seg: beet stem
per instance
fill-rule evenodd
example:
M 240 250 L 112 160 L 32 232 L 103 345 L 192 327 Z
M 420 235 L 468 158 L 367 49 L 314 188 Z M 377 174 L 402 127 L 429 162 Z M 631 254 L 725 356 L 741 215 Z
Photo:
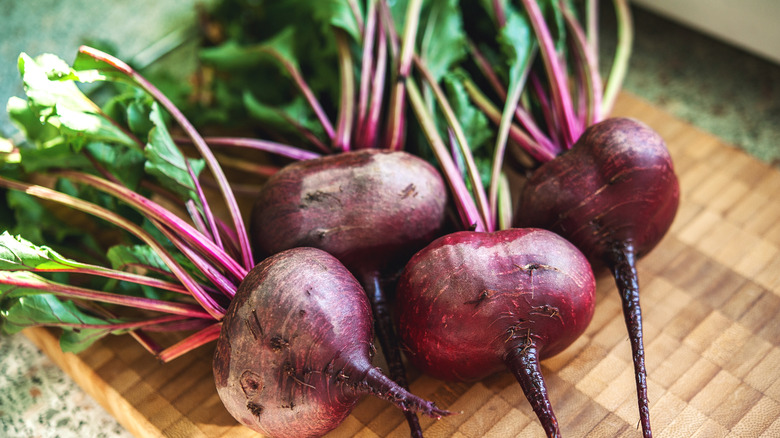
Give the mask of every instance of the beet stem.
M 541 371 L 538 348 L 530 341 L 513 349 L 507 355 L 505 359 L 508 368 L 513 372 L 532 408 L 539 419 L 548 437 L 553 438 L 560 438 L 559 426 L 550 402 L 545 381 Z
M 376 335 L 388 366 L 389 377 L 399 385 L 405 389 L 409 388 L 405 367 L 402 361 L 398 338 L 394 329 L 388 303 L 378 275 L 364 275 L 364 288 L 368 296 L 374 314 Z M 405 409 L 404 414 L 409 425 L 412 438 L 423 438 L 422 430 L 416 413 Z
M 647 388 L 647 377 L 643 341 L 642 319 L 639 298 L 639 289 L 635 250 L 632 242 L 623 242 L 618 244 L 614 244 L 608 254 L 608 263 L 615 279 L 621 298 L 624 316 L 630 339 L 631 344 L 637 389 L 638 403 L 641 424 L 644 438 L 652 438 L 649 413 L 649 400 Z

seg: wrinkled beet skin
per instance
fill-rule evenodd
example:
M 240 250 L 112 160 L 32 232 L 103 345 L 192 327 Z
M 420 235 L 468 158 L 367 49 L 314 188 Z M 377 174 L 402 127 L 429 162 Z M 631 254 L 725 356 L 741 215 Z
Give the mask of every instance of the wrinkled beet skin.
M 273 176 L 264 186 L 255 203 L 250 221 L 253 248 L 262 254 L 271 254 L 297 246 L 307 246 L 319 248 L 331 253 L 354 272 L 365 272 L 373 269 L 380 270 L 391 263 L 408 257 L 438 235 L 443 225 L 447 198 L 446 188 L 439 174 L 430 164 L 406 152 L 368 149 L 332 155 L 289 165 Z
M 590 264 L 579 250 L 556 234 L 541 229 L 510 229 L 491 233 L 461 231 L 439 238 L 415 255 L 407 265 L 399 281 L 397 295 L 400 334 L 409 352 L 409 359 L 425 373 L 447 380 L 477 380 L 506 368 L 507 354 L 521 349 L 532 340 L 542 358 L 553 356 L 567 347 L 584 332 L 594 313 L 595 282 Z
M 363 289 L 348 270 L 329 254 L 313 248 L 297 248 L 264 260 L 253 269 L 242 283 L 228 309 L 218 341 L 213 365 L 216 385 L 220 397 L 229 412 L 242 423 L 266 435 L 275 437 L 320 436 L 337 426 L 349 413 L 361 394 L 343 376 L 361 378 L 373 368 L 369 361 L 373 337 L 371 311 Z
M 612 118 L 589 127 L 571 149 L 539 167 L 527 182 L 522 191 L 514 225 L 518 227 L 541 227 L 560 233 L 583 251 L 592 263 L 601 263 L 616 244 L 631 242 L 638 258 L 650 251 L 661 239 L 670 227 L 676 213 L 679 201 L 679 186 L 665 142 L 656 132 L 641 122 L 626 118 Z

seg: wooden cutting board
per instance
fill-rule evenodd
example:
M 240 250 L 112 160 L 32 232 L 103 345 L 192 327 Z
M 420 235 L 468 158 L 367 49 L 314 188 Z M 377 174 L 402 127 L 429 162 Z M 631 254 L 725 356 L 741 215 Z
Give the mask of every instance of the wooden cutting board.
M 673 227 L 663 242 L 639 264 L 652 421 L 655 437 L 780 437 L 780 174 L 779 170 L 761 163 L 746 154 L 626 93 L 622 95 L 613 114 L 637 117 L 655 128 L 668 142 L 681 184 L 682 202 Z M 62 354 L 54 337 L 44 328 L 24 332 L 136 437 L 246 437 L 258 435 L 235 422 L 222 407 L 215 390 L 210 367 L 211 346 L 167 364 L 158 363 L 127 336 L 107 338 L 81 354 Z M 587 333 L 563 353 L 544 362 L 544 371 L 564 437 L 640 437 L 629 345 L 616 289 L 609 275 L 599 273 L 596 313 Z M 413 373 L 412 391 L 460 414 L 440 420 L 421 419 L 427 437 L 542 437 L 543 431 L 513 377 L 507 371 L 476 383 L 447 383 Z M 385 402 L 366 397 L 331 437 L 406 437 L 409 431 L 400 412 Z

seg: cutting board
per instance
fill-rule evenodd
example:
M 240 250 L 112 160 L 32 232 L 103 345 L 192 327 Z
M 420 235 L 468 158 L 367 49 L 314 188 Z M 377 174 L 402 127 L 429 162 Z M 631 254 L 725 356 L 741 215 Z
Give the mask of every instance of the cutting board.
M 652 126 L 667 140 L 681 184 L 682 200 L 673 227 L 658 247 L 639 263 L 652 424 L 656 437 L 780 437 L 780 171 L 628 94 L 622 94 L 613 114 L 637 117 Z M 249 437 L 258 435 L 235 422 L 223 408 L 215 391 L 210 365 L 213 349 L 210 345 L 165 365 L 158 363 L 128 336 L 110 337 L 78 355 L 61 353 L 55 338 L 45 329 L 31 329 L 24 333 L 137 437 Z M 638 416 L 629 345 L 616 289 L 606 272 L 597 273 L 598 292 L 595 316 L 585 335 L 562 353 L 543 362 L 543 369 L 564 437 L 639 437 Z M 475 383 L 447 383 L 411 371 L 412 391 L 460 414 L 439 420 L 421 419 L 427 437 L 541 437 L 545 435 L 516 382 L 508 371 Z M 331 437 L 406 437 L 409 431 L 400 412 L 386 402 L 366 397 Z

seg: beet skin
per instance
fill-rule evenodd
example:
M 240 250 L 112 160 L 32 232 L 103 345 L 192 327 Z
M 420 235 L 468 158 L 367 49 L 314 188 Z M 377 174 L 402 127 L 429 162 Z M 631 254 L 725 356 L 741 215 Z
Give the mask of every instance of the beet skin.
M 584 332 L 594 313 L 595 282 L 590 264 L 579 250 L 560 236 L 543 229 L 509 229 L 490 233 L 461 231 L 439 238 L 415 255 L 407 265 L 399 281 L 397 293 L 399 332 L 412 362 L 424 372 L 446 380 L 477 380 L 508 367 L 514 373 L 549 436 L 559 436 L 558 426 L 550 404 L 538 360 L 558 354 Z
M 295 248 L 270 257 L 253 268 L 242 283 L 225 316 L 213 363 L 216 387 L 225 407 L 239 422 L 270 437 L 320 437 L 340 424 L 363 394 L 372 394 L 396 404 L 400 408 L 439 417 L 448 413 L 409 393 L 385 376 L 370 362 L 373 338 L 371 310 L 364 291 L 348 270 L 331 255 L 315 248 Z
M 423 160 L 405 152 L 374 149 L 365 149 L 294 163 L 285 167 L 266 183 L 257 197 L 251 218 L 251 240 L 256 251 L 269 254 L 298 246 L 308 246 L 322 249 L 334 255 L 361 279 L 371 271 L 380 271 L 393 262 L 402 262 L 437 236 L 444 223 L 447 190 L 437 170 Z

